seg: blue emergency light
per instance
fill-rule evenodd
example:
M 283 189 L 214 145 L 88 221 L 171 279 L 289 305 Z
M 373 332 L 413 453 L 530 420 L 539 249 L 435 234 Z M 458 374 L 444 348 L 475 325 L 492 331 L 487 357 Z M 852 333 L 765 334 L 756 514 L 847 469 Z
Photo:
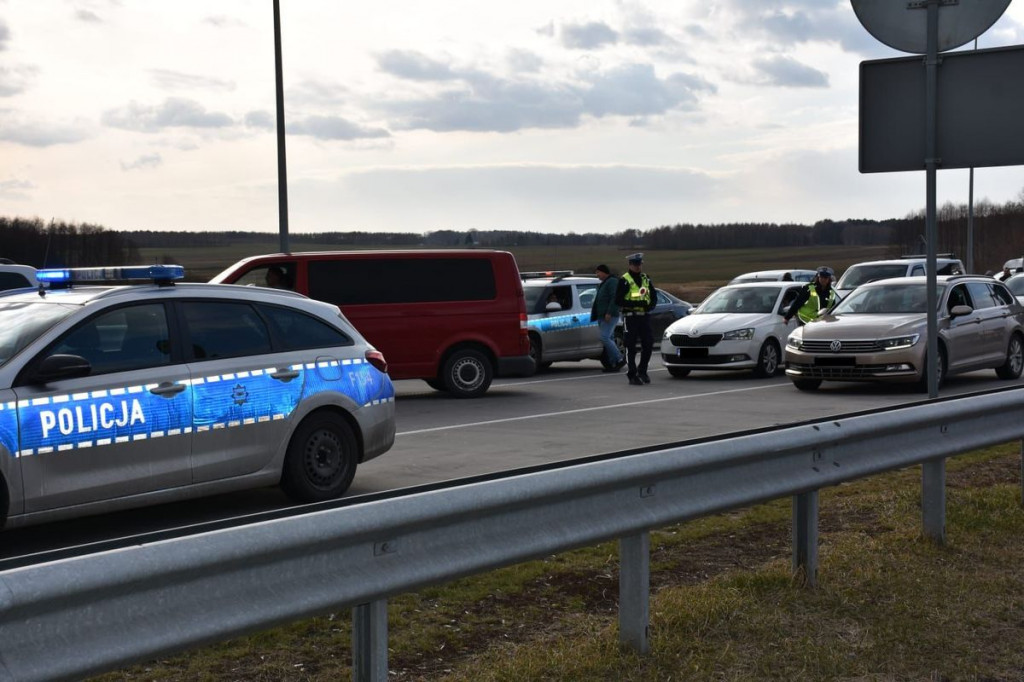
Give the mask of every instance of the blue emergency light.
M 184 267 L 179 265 L 142 265 L 136 266 L 48 269 L 41 269 L 36 272 L 37 281 L 55 284 L 69 284 L 95 282 L 151 281 L 155 283 L 167 283 L 184 278 Z

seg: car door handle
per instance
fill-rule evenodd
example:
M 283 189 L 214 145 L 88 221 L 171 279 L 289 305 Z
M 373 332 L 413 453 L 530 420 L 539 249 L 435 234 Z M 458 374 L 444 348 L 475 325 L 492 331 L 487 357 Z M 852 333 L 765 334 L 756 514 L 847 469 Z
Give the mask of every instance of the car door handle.
M 287 382 L 299 376 L 299 372 L 297 370 L 293 370 L 289 369 L 275 372 L 270 375 L 273 378 L 285 382 Z
M 167 382 L 162 382 L 150 390 L 150 393 L 164 397 L 172 397 L 185 390 L 186 386 L 184 384 Z

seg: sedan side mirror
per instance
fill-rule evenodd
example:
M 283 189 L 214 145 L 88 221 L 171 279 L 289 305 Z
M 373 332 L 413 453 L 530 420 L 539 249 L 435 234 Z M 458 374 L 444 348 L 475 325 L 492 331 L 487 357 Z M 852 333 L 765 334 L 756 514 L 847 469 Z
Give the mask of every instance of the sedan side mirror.
M 973 308 L 970 305 L 963 304 L 953 306 L 950 310 L 950 317 L 953 318 L 961 316 L 969 315 L 973 312 Z
M 77 378 L 89 375 L 92 370 L 91 364 L 82 356 L 67 354 L 54 354 L 44 359 L 29 378 L 32 383 L 46 383 L 58 380 Z

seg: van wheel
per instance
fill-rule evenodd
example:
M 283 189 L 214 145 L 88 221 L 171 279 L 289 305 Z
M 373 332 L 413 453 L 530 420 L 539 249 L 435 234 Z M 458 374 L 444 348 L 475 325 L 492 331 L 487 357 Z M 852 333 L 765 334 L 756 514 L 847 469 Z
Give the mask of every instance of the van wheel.
M 307 417 L 292 436 L 285 458 L 280 486 L 291 499 L 300 502 L 313 502 L 331 499 L 341 496 L 349 487 L 354 477 L 359 457 L 357 440 L 349 424 L 340 416 L 326 412 L 320 412 Z
M 431 388 L 438 391 L 447 391 L 446 385 L 439 379 L 424 379 L 425 383 Z
M 442 373 L 442 379 L 447 389 L 454 397 L 463 398 L 472 398 L 477 397 L 485 393 L 491 383 L 493 376 L 493 369 L 490 362 L 484 353 L 473 349 L 460 349 L 453 352 L 446 361 Z
M 1024 342 L 1019 334 L 1013 334 L 1009 342 L 1005 363 L 996 369 L 997 376 L 1002 379 L 1016 379 L 1020 377 L 1024 368 Z

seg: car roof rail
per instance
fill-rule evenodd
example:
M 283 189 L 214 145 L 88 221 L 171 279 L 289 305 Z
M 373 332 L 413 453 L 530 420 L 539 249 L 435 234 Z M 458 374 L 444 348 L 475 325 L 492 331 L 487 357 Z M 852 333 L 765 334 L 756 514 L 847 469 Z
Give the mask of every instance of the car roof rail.
M 928 256 L 925 254 L 905 254 L 900 256 L 901 259 L 912 259 L 925 258 Z M 956 259 L 955 253 L 950 252 L 948 253 L 937 253 L 936 256 L 938 258 L 949 258 Z

